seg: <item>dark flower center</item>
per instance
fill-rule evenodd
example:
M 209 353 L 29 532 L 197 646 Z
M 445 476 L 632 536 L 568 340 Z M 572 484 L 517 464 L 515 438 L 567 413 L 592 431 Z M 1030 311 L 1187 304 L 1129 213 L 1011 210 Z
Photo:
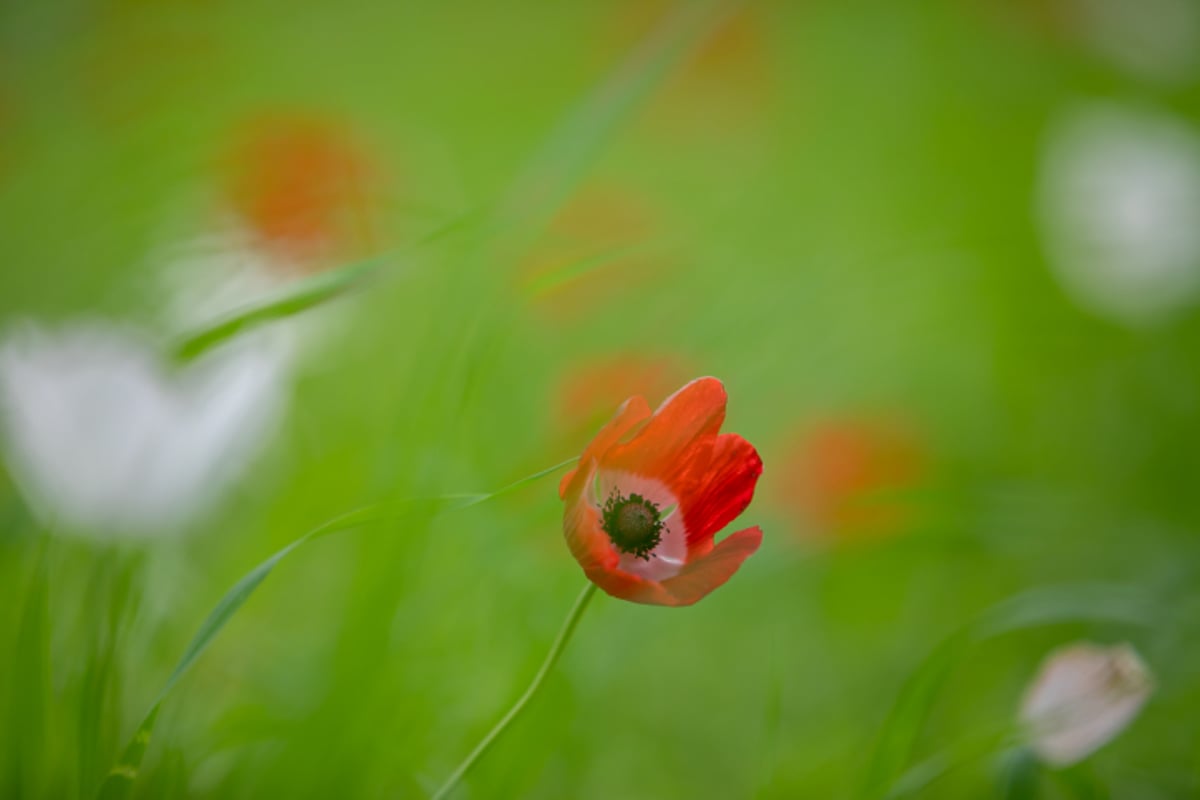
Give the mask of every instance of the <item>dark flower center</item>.
M 602 509 L 602 527 L 619 550 L 649 561 L 650 554 L 661 541 L 663 525 L 658 506 L 654 503 L 638 494 L 624 496 L 615 488 Z

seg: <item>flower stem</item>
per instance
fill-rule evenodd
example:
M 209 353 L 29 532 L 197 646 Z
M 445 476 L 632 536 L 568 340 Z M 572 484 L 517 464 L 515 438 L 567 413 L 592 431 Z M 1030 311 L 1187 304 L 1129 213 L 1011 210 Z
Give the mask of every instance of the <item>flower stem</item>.
M 516 718 L 536 693 L 555 664 L 569 641 L 577 624 L 595 592 L 597 586 L 590 581 L 578 597 L 541 666 L 527 689 L 508 711 L 460 764 L 433 796 L 431 800 L 444 800 L 473 766 Z

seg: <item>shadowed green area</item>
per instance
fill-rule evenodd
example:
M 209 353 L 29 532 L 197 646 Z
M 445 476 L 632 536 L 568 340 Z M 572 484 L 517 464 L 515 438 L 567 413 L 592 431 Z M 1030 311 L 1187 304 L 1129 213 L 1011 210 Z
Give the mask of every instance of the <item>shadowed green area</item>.
M 1087 304 L 1054 270 L 1040 208 L 1052 132 L 1077 109 L 1100 102 L 1200 125 L 1200 77 L 1153 80 L 1107 58 L 1072 2 L 431 3 L 326 5 L 109 1 L 14 4 L 0 11 L 0 560 L 0 796 L 30 798 L 431 797 L 534 679 L 585 580 L 562 540 L 558 472 L 631 390 L 656 403 L 692 376 L 718 375 L 730 393 L 726 429 L 746 436 L 765 462 L 755 501 L 729 531 L 760 524 L 764 545 L 725 586 L 689 609 L 642 607 L 597 594 L 537 693 L 451 796 L 546 798 L 1186 798 L 1200 794 L 1200 557 L 1199 320 L 1192 304 L 1136 321 Z M 186 421 L 240 402 L 223 393 L 245 356 L 284 398 L 197 472 L 200 507 L 156 508 L 150 524 L 116 510 L 150 504 L 215 434 L 175 440 L 128 392 L 86 394 L 56 463 L 71 479 L 39 493 L 22 441 L 42 417 L 16 418 L 16 396 L 37 389 L 29 371 L 15 390 L 2 382 L 31 330 L 44 341 L 80 322 L 140 330 L 165 390 Z M 1154 675 L 1155 694 L 1126 730 L 1083 762 L 1062 770 L 1041 764 L 1013 726 L 1022 695 L 1047 653 L 1077 640 L 1133 644 Z M 274 125 L 286 132 L 248 158 L 241 146 Z M 29 407 L 59 414 L 61 385 Z

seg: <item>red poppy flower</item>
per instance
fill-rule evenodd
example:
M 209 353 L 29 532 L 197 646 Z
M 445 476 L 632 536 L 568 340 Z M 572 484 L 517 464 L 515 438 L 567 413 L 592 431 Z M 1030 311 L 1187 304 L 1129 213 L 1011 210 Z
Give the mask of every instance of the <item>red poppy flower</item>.
M 590 580 L 612 596 L 640 603 L 672 606 L 691 605 L 728 580 L 760 545 L 763 532 L 757 527 L 740 530 L 714 545 L 714 536 L 749 506 L 763 464 L 753 446 L 739 435 L 718 433 L 725 417 L 726 395 L 722 382 L 712 377 L 696 379 L 672 395 L 653 414 L 642 396 L 630 397 L 584 451 L 577 467 L 563 478 L 559 492 L 565 502 L 563 527 L 568 545 Z

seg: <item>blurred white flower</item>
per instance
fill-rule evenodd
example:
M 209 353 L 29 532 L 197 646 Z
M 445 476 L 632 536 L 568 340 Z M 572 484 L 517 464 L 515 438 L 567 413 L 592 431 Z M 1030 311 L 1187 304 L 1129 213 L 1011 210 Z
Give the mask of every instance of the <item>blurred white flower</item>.
M 235 341 L 187 366 L 171 367 L 150 342 L 131 329 L 107 323 L 89 321 L 51 331 L 30 323 L 10 331 L 0 344 L 0 432 L 8 467 L 37 515 L 53 529 L 95 535 L 149 536 L 180 529 L 242 476 L 279 417 L 286 398 L 283 374 L 287 356 L 266 340 L 254 337 Z
M 154 343 L 177 340 L 227 317 L 287 294 L 298 277 L 276 257 L 255 245 L 252 237 L 232 222 L 204 236 L 169 236 L 148 255 L 146 270 L 157 277 L 146 303 L 155 310 L 152 333 L 106 321 L 75 322 L 53 330 L 30 322 L 10 329 L 0 343 L 0 452 L 33 511 L 52 530 L 103 537 L 146 537 L 183 530 L 241 478 L 285 411 L 289 373 L 302 356 L 308 356 L 325 341 L 336 310 L 278 322 L 241 334 L 186 364 L 173 364 Z
M 307 278 L 289 270 L 289 266 L 267 251 L 255 247 L 248 234 L 229 223 L 222 232 L 169 240 L 152 251 L 148 259 L 147 271 L 157 273 L 153 298 L 157 310 L 156 321 L 169 337 L 187 336 L 229 316 L 285 297 Z M 338 331 L 346 325 L 350 314 L 344 303 L 331 303 L 304 310 L 303 314 L 256 328 L 253 335 L 265 339 L 295 362 L 310 361 L 323 355 Z
M 1077 643 L 1055 650 L 1043 662 L 1036 677 L 1025 693 L 1018 716 L 1028 732 L 1033 749 L 1044 762 L 1057 766 L 1067 766 L 1082 760 L 1118 735 L 1140 711 L 1153 689 L 1153 681 L 1149 670 L 1129 644 L 1106 647 L 1089 643 Z
M 153 250 L 148 259 L 148 271 L 159 271 L 158 288 L 161 292 L 160 313 L 166 327 L 176 333 L 183 333 L 208 324 L 234 311 L 265 302 L 280 294 L 294 278 L 267 254 L 255 249 L 249 236 L 231 223 L 218 233 L 171 239 Z
M 1051 133 L 1045 150 L 1040 191 L 1040 213 L 1044 242 L 1050 262 L 1068 291 L 1085 307 L 1128 321 L 1140 322 L 1167 314 L 1191 303 L 1200 288 L 1200 136 L 1185 122 L 1163 114 L 1143 112 L 1112 105 L 1094 105 L 1077 112 Z

